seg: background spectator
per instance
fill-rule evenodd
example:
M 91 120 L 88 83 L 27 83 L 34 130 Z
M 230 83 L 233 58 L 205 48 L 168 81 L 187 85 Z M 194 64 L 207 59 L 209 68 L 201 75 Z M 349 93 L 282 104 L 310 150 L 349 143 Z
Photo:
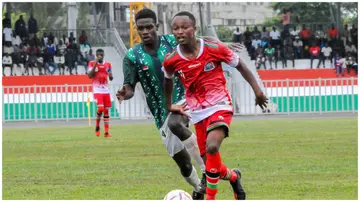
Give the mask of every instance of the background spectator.
M 36 66 L 40 66 L 36 64 L 38 63 L 38 57 L 39 51 L 37 47 L 36 47 L 34 43 L 31 43 L 29 47 L 27 48 L 26 52 L 28 56 L 28 58 L 27 62 L 25 66 L 25 74 L 27 71 L 27 75 L 31 74 L 30 73 L 29 68 L 33 69 L 32 70 L 32 75 L 34 75 L 33 68 Z M 41 73 L 40 71 L 39 73 Z
M 9 46 L 12 45 L 12 37 L 13 33 L 12 29 L 8 27 L 4 27 L 3 30 L 3 34 L 4 44 L 5 46 Z
M 341 73 L 342 75 L 343 77 L 344 75 L 344 69 L 343 65 L 345 64 L 346 59 L 341 57 L 339 53 L 337 51 L 335 54 L 334 60 L 335 68 L 338 78 L 339 77 Z
M 64 44 L 62 39 L 60 39 L 59 44 L 57 46 L 56 56 L 54 57 L 54 61 L 57 65 L 58 66 L 60 75 L 64 75 L 65 67 L 65 57 L 66 49 L 66 45 Z M 61 72 L 62 69 L 62 74 Z
M 11 69 L 11 74 L 12 76 L 12 71 L 13 63 L 12 59 L 11 54 L 10 54 L 7 52 L 6 51 L 2 59 L 3 77 L 4 75 L 5 77 L 5 68 L 8 67 Z
M 355 24 L 354 25 L 353 23 L 352 28 L 350 31 L 350 36 L 353 44 L 357 47 L 358 47 L 358 33 L 357 33 L 358 31 Z
M 26 40 L 27 33 L 25 21 L 24 22 L 23 17 L 21 14 L 20 17 L 16 22 L 15 25 L 15 31 L 16 35 L 20 36 L 21 40 Z
M 265 26 L 264 26 L 263 26 L 261 34 L 261 38 L 266 38 L 267 40 L 270 36 L 270 32 L 268 30 L 267 31 Z
M 32 40 L 37 32 L 38 32 L 38 28 L 37 21 L 33 16 L 33 12 L 31 12 L 30 17 L 28 21 L 28 26 L 29 40 Z
M 325 61 L 326 59 L 330 60 L 330 61 L 332 65 L 332 59 L 331 52 L 332 54 L 332 49 L 327 42 L 326 42 L 324 47 L 321 49 L 322 57 L 323 66 L 325 69 Z
M 80 37 L 79 38 L 79 44 L 83 44 L 87 42 L 88 38 L 88 35 L 84 32 L 86 31 L 82 30 L 82 33 Z
M 280 36 L 280 32 L 275 29 L 277 28 L 273 27 L 272 29 L 274 29 L 270 32 L 271 42 L 272 46 L 275 46 L 276 48 L 276 46 L 281 44 Z
M 264 53 L 266 58 L 269 62 L 270 66 L 270 69 L 274 69 L 272 67 L 272 61 L 274 60 L 275 48 L 272 47 L 270 43 L 269 45 L 268 43 L 267 48 L 265 48 Z
M 287 67 L 287 60 L 292 60 L 293 68 L 295 67 L 295 51 L 293 47 L 292 42 L 289 36 L 288 40 L 284 40 L 284 44 L 283 49 L 284 58 L 283 60 L 285 64 L 285 67 Z
M 301 41 L 299 36 L 296 36 L 295 41 L 294 40 L 293 45 L 295 49 L 296 55 L 295 53 L 296 58 L 303 58 L 303 42 Z
M 266 66 L 265 62 L 266 60 L 263 53 L 264 53 L 264 51 L 260 44 L 258 44 L 256 51 L 256 60 L 255 64 L 257 69 L 260 69 L 262 64 L 264 65 L 264 69 L 266 70 Z
M 11 23 L 11 19 L 9 13 L 5 13 L 4 18 L 2 22 L 3 22 L 3 28 L 10 28 L 11 30 L 12 26 Z
M 311 34 L 312 34 L 310 29 L 306 27 L 306 26 L 304 23 L 302 29 L 299 34 L 301 39 L 303 42 L 304 47 L 307 46 L 311 45 L 310 44 L 310 40 Z
M 344 40 L 344 45 L 346 45 L 349 40 L 350 36 L 350 30 L 349 32 L 348 27 L 347 23 L 344 27 L 342 38 L 343 42 Z
M 70 43 L 75 43 L 76 41 L 75 36 L 74 38 L 73 32 L 70 32 L 70 35 L 68 39 L 69 39 L 69 43 L 72 44 Z
M 235 31 L 233 33 L 233 42 L 236 43 L 240 43 L 243 41 L 241 40 L 242 36 L 241 31 L 240 33 L 239 28 L 238 26 Z
M 283 69 L 284 67 L 285 69 L 285 64 L 283 51 L 281 49 L 280 45 L 277 45 L 275 51 L 275 67 L 277 70 L 277 65 L 278 61 L 281 61 Z
M 317 43 L 321 45 L 323 43 L 325 43 L 326 36 L 324 31 L 323 30 L 323 26 L 321 25 L 320 24 L 315 33 L 315 38 Z
M 280 17 L 281 21 L 283 25 L 283 29 L 285 32 L 289 32 L 289 28 L 290 22 L 291 13 L 289 9 L 285 8 L 283 9 L 283 13 Z
M 13 45 L 18 45 L 19 47 L 20 43 L 22 43 L 22 42 L 19 36 L 14 33 L 16 32 L 13 32 L 12 39 L 12 45 L 15 46 Z
M 257 26 L 254 26 L 254 30 L 252 32 L 252 37 L 255 39 L 260 39 L 261 37 L 261 33 L 258 29 Z
M 332 45 L 337 38 L 338 36 L 338 31 L 335 27 L 335 24 L 332 24 L 332 27 L 328 30 L 328 34 L 330 39 L 329 44 L 330 42 L 330 46 L 332 46 Z
M 311 63 L 311 70 L 313 67 L 313 61 L 314 59 L 318 59 L 319 61 L 317 67 L 318 69 L 320 65 L 320 63 L 321 61 L 319 57 L 320 53 L 320 47 L 314 42 L 309 51 L 310 53 L 311 59 L 310 57 Z

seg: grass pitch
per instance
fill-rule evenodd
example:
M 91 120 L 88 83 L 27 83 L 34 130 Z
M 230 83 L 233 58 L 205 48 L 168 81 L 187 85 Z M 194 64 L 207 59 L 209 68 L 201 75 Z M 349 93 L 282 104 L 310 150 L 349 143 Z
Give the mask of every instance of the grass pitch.
M 112 125 L 110 130 L 113 136 L 111 140 L 93 136 L 93 127 L 65 127 L 21 129 L 3 129 L 3 199 L 102 199 L 106 200 L 115 199 L 163 199 L 166 193 L 174 189 L 182 189 L 191 193 L 191 189 L 182 178 L 174 161 L 169 157 L 154 125 Z M 243 173 L 243 185 L 247 192 L 247 199 L 357 199 L 358 170 L 357 165 L 358 156 L 357 119 L 313 119 L 309 120 L 276 120 L 254 121 L 236 121 L 232 122 L 230 137 L 224 141 L 221 150 L 223 161 L 228 167 L 240 167 Z M 231 186 L 225 181 L 220 181 L 218 199 L 233 199 Z

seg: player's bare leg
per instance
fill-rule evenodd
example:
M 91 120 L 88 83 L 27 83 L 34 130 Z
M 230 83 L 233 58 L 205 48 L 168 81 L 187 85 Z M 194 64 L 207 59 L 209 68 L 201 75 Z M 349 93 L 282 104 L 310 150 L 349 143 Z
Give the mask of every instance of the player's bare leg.
M 109 132 L 109 122 L 110 124 L 109 110 L 110 109 L 106 108 L 104 110 L 104 123 L 105 133 L 104 137 L 106 138 L 110 138 L 112 137 L 110 133 Z
M 226 165 L 222 163 L 220 154 L 219 152 L 220 146 L 226 135 L 228 128 L 223 126 L 221 126 L 211 130 L 208 134 L 206 144 L 206 158 L 207 156 L 206 166 L 207 184 L 206 193 L 207 195 L 206 200 L 214 200 L 218 190 L 218 183 L 221 177 L 223 179 L 228 179 L 233 188 L 234 192 L 235 199 L 240 200 L 244 200 L 246 196 L 245 192 L 242 186 L 240 181 L 241 177 L 241 173 L 238 169 L 230 170 Z
M 204 187 L 201 186 L 201 182 L 197 174 L 195 167 L 192 165 L 190 156 L 186 149 L 184 149 L 174 155 L 173 158 L 174 160 L 177 164 L 180 169 L 182 175 L 187 182 L 192 186 L 194 190 L 193 195 L 193 199 L 196 200 L 203 200 L 204 198 Z M 195 198 L 194 196 L 195 193 Z
M 206 186 L 205 164 L 203 160 L 200 155 L 199 148 L 197 143 L 197 139 L 195 134 L 188 128 L 189 124 L 189 119 L 185 116 L 180 114 L 172 113 L 171 112 L 168 122 L 168 126 L 172 133 L 178 137 L 182 142 L 184 145 L 190 156 L 198 165 L 202 171 L 203 175 L 202 176 L 201 184 L 202 190 L 203 192 Z M 204 197 L 202 193 L 193 192 L 193 199 L 200 199 Z
M 103 106 L 98 106 L 98 109 L 96 119 L 96 123 L 95 134 L 98 138 L 100 135 L 100 123 L 104 108 Z

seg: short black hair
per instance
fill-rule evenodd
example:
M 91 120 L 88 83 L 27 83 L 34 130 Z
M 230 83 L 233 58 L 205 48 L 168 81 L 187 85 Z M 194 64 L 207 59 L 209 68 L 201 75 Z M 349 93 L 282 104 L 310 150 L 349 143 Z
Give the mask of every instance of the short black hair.
M 195 28 L 196 24 L 196 20 L 194 16 L 194 15 L 189 12 L 185 11 L 182 11 L 178 13 L 173 17 L 173 19 L 177 16 L 188 16 L 192 22 Z
M 98 49 L 97 48 L 96 53 L 102 53 L 100 52 L 104 53 L 104 50 L 102 49 Z
M 157 18 L 155 12 L 153 10 L 146 8 L 145 8 L 141 10 L 136 13 L 135 18 L 135 22 L 137 22 L 137 20 L 146 18 L 150 18 L 154 20 L 154 23 L 157 23 Z

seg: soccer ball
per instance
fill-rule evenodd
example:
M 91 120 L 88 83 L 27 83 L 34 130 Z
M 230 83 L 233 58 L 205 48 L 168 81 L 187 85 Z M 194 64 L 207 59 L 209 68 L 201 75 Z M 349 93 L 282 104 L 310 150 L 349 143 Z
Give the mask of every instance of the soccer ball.
M 190 194 L 182 190 L 173 190 L 171 191 L 165 196 L 164 200 L 193 200 Z

